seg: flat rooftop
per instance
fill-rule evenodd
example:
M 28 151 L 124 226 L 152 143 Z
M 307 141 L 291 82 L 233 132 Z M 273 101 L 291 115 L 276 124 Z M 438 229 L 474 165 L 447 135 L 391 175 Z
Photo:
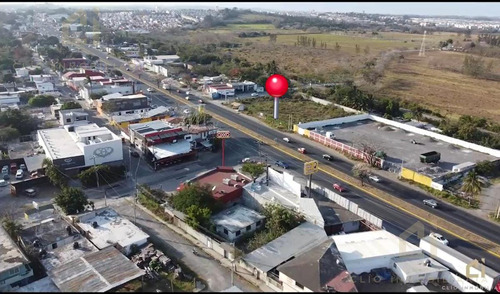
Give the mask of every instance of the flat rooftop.
M 40 292 L 38 293 L 46 292 L 44 293 L 51 292 L 61 292 L 57 286 L 54 283 L 51 278 L 47 276 L 41 279 L 31 283 L 25 286 L 19 288 L 14 292 Z
M 443 265 L 435 260 L 428 257 L 422 253 L 417 254 L 408 256 L 394 257 L 392 259 L 396 264 L 398 268 L 408 276 L 422 275 L 429 274 L 437 272 L 448 271 L 448 268 Z M 425 265 L 426 260 L 430 260 L 430 266 Z
M 327 240 L 327 236 L 323 228 L 320 227 L 309 222 L 305 222 L 274 240 L 244 256 L 243 259 L 248 263 L 257 268 L 263 272 L 267 272 L 291 258 L 309 250 Z
M 364 219 L 356 214 L 323 196 L 316 193 L 312 193 L 312 196 L 317 205 L 326 225 L 333 225 L 356 221 L 360 221 Z
M 262 205 L 266 203 L 275 201 L 286 207 L 290 209 L 297 209 L 300 205 L 300 196 L 293 195 L 288 189 L 284 188 L 270 180 L 269 185 L 264 184 L 257 181 L 256 184 L 252 182 L 244 186 L 245 190 L 249 191 L 252 196 Z
M 257 212 L 241 205 L 236 205 L 222 211 L 216 215 L 212 217 L 212 221 L 218 226 L 221 226 L 232 232 L 235 232 L 246 227 L 255 223 L 260 220 L 264 219 L 266 217 Z
M 17 267 L 23 264 L 29 264 L 30 262 L 22 252 L 16 243 L 12 239 L 8 234 L 4 228 L 0 224 L 0 273 L 4 272 Z
M 38 136 L 42 139 L 50 154 L 51 158 L 55 159 L 73 157 L 78 156 L 83 154 L 82 150 L 78 147 L 76 143 L 70 134 L 63 128 L 56 128 L 52 129 L 46 129 L 38 130 Z
M 157 132 L 167 130 L 174 129 L 165 122 L 161 120 L 157 120 L 155 121 L 148 122 L 142 123 L 140 123 L 129 125 L 129 129 L 138 133 L 144 136 L 145 135 L 149 133 Z
M 179 140 L 175 143 L 164 143 L 156 145 L 150 146 L 148 148 L 157 160 L 174 156 L 191 152 L 191 142 L 184 140 Z
M 362 150 L 361 144 L 365 142 L 379 150 L 384 151 L 387 155 L 386 161 L 390 162 L 399 167 L 403 160 L 403 166 L 410 169 L 419 171 L 431 177 L 438 177 L 452 170 L 453 166 L 466 162 L 476 162 L 484 160 L 496 160 L 494 156 L 453 145 L 449 143 L 437 140 L 421 135 L 390 126 L 382 126 L 381 123 L 367 119 L 354 122 L 325 127 L 320 131 L 315 131 L 324 135 L 329 131 L 333 132 L 336 138 L 335 140 Z M 428 164 L 420 163 L 420 154 L 431 151 L 436 151 L 441 153 L 441 161 L 432 169 Z M 411 140 L 415 140 L 418 144 L 412 144 Z
M 78 234 L 69 243 L 52 250 L 51 246 L 47 250 L 47 256 L 39 260 L 48 272 L 56 268 L 69 262 L 85 255 L 85 254 L 98 251 L 98 249 L 84 237 Z M 74 247 L 74 242 L 78 242 L 79 248 L 75 249 Z
M 193 182 L 197 182 L 201 185 L 208 185 L 214 187 L 212 191 L 213 196 L 217 199 L 223 197 L 224 195 L 243 188 L 242 187 L 251 181 L 250 179 L 238 173 L 233 168 L 229 167 L 218 167 L 194 179 Z M 231 179 L 228 186 L 222 182 L 225 179 Z M 232 180 L 231 178 L 232 175 L 238 175 L 238 180 Z M 240 187 L 234 187 L 237 183 Z
M 127 219 L 120 216 L 117 212 L 110 208 L 99 209 L 78 217 L 80 221 L 78 224 L 83 230 L 90 233 L 92 243 L 102 250 L 102 249 L 117 243 L 124 248 L 130 245 L 149 238 L 149 235 L 133 224 Z M 93 222 L 97 222 L 98 225 L 96 229 L 92 226 Z
M 105 292 L 121 285 L 129 281 L 144 275 L 144 271 L 140 269 L 131 261 L 115 248 L 111 246 L 99 251 L 89 253 L 52 270 L 48 273 L 59 289 L 63 292 Z
M 60 215 L 55 215 L 50 218 L 42 220 L 40 223 L 23 229 L 18 233 L 21 238 L 26 246 L 32 245 L 35 240 L 39 240 L 42 246 L 47 246 L 67 238 L 71 238 L 68 234 L 67 228 L 69 227 L 71 229 L 72 235 L 76 235 L 79 233 L 74 229 L 72 228 L 68 222 L 63 219 Z
M 384 230 L 376 230 L 378 231 L 357 232 L 344 235 L 333 235 L 331 237 L 335 242 L 347 266 L 350 261 L 358 261 L 362 259 L 385 256 L 396 255 L 394 256 L 408 255 L 414 253 L 419 253 L 423 252 L 420 248 Z

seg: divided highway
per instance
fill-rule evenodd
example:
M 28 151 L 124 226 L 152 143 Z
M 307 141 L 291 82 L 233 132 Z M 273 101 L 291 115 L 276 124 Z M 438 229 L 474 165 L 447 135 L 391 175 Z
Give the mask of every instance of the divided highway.
M 415 191 L 395 182 L 386 179 L 382 184 L 373 183 L 374 187 L 404 200 L 463 228 L 500 245 L 500 234 L 496 233 L 500 230 L 496 225 L 455 208 L 451 205 L 442 202 L 442 209 L 435 210 L 422 205 L 422 200 L 430 197 L 424 193 Z M 416 217 L 408 214 L 362 191 L 356 187 L 337 179 L 331 175 L 323 172 L 319 172 L 313 176 L 313 180 L 321 186 L 331 189 L 333 182 L 342 183 L 349 190 L 341 195 L 354 202 L 367 211 L 384 220 L 384 227 L 389 231 L 399 235 L 419 221 Z M 466 241 L 455 235 L 436 229 L 432 224 L 423 223 L 426 235 L 432 231 L 436 231 L 444 235 L 450 242 L 452 247 L 472 258 L 480 259 L 485 257 L 487 266 L 500 272 L 500 256 L 487 253 L 485 249 Z M 281 139 L 284 134 L 269 127 L 265 126 L 223 107 L 209 103 L 205 105 L 207 111 L 215 113 L 236 124 L 242 125 L 256 133 L 271 140 L 275 138 Z M 329 165 L 346 174 L 351 175 L 352 163 L 341 160 L 337 155 L 335 161 L 329 163 L 321 158 L 322 152 L 312 141 L 308 143 L 301 143 L 300 147 L 305 147 L 308 151 L 307 156 L 319 161 L 324 165 Z M 300 174 L 303 166 L 303 162 L 269 146 L 261 146 L 261 150 L 275 160 L 280 160 L 290 163 L 291 168 Z M 124 62 L 113 57 L 105 60 L 106 54 L 94 49 L 82 47 L 83 50 L 100 57 L 105 62 L 122 68 Z M 233 146 L 236 150 L 249 142 L 239 142 L 235 140 L 229 140 L 226 146 Z M 140 82 L 147 81 L 156 86 L 156 82 L 151 80 L 149 76 L 142 74 Z M 418 239 L 415 234 L 408 239 L 413 243 L 418 245 Z M 170 95 L 180 99 L 185 99 L 173 91 Z M 238 130 L 230 128 L 232 132 L 239 132 L 239 136 L 247 136 Z M 138 81 L 136 77 L 132 76 L 126 71 L 121 71 Z M 291 145 L 278 139 L 279 144 Z M 291 143 L 292 147 L 299 147 Z M 159 95 L 155 95 L 159 100 Z M 252 144 L 256 144 L 252 139 Z

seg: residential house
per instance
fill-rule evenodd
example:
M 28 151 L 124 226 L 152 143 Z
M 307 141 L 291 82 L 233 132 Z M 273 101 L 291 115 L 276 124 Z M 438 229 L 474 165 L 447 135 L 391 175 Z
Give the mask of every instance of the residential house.
M 39 94 L 42 94 L 50 92 L 54 92 L 55 86 L 54 88 L 54 83 L 50 82 L 35 82 L 36 87 Z
M 244 81 L 242 82 L 231 82 L 227 83 L 227 86 L 229 86 L 234 89 L 236 93 L 253 92 L 255 92 L 257 88 L 257 86 L 254 82 L 248 81 Z
M 146 112 L 142 113 L 138 113 L 117 115 L 111 117 L 111 124 L 117 126 L 121 128 L 123 133 L 128 137 L 128 126 L 133 124 L 149 122 L 152 121 L 168 119 L 172 113 L 171 109 L 165 106 L 161 106 L 154 109 L 151 109 Z
M 87 113 L 82 109 L 67 109 L 65 110 L 60 110 L 58 111 L 59 115 L 59 121 L 61 126 L 70 125 L 87 124 L 91 123 L 88 120 L 88 113 Z
M 97 110 L 100 115 L 117 116 L 129 114 L 143 114 L 150 110 L 150 98 L 142 94 L 124 95 L 120 93 L 114 93 L 112 94 L 104 95 L 101 99 L 97 100 Z
M 22 252 L 14 240 L 10 237 L 5 229 L 1 225 L 0 228 L 0 291 L 5 292 L 12 291 L 18 287 L 23 286 L 29 283 L 34 272 L 30 266 L 30 262 L 26 255 Z
M 62 64 L 65 70 L 79 69 L 80 67 L 84 66 L 88 66 L 90 62 L 88 59 L 84 58 L 64 58 L 66 59 L 62 59 Z
M 247 208 L 241 205 L 235 205 L 218 213 L 211 218 L 211 221 L 215 224 L 216 232 L 228 241 L 233 242 L 245 235 L 253 232 L 259 228 L 264 224 L 265 216 L 264 216 L 253 210 Z
M 89 101 L 89 102 L 93 102 L 91 98 L 91 93 L 103 93 L 110 94 L 117 93 L 129 95 L 134 94 L 135 89 L 133 81 L 124 78 L 118 79 L 109 79 L 98 77 L 91 77 L 92 81 L 92 85 L 86 84 L 80 89 L 80 93 L 81 97 Z

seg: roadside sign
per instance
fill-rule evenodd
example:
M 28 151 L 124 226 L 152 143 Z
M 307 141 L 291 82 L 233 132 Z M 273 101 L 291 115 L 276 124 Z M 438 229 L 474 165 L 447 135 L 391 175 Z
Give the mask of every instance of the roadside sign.
M 304 163 L 304 175 L 310 175 L 316 173 L 318 170 L 318 165 L 319 165 L 318 161 L 312 161 Z
M 231 138 L 230 137 L 230 131 L 218 131 L 216 134 L 216 138 L 223 139 Z

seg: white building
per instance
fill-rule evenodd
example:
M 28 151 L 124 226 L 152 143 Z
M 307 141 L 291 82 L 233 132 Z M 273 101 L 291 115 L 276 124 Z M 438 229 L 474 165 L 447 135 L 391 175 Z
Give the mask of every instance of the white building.
M 35 82 L 36 86 L 37 89 L 39 94 L 43 94 L 49 92 L 53 92 L 55 88 L 54 89 L 54 84 L 51 82 Z
M 20 98 L 19 93 L 15 92 L 3 92 L 1 93 L 0 94 L 0 106 L 11 106 L 16 105 L 20 103 Z
M 161 65 L 176 62 L 180 60 L 180 57 L 176 55 L 163 55 L 149 56 L 145 56 L 144 59 L 145 64 L 150 65 L 148 66 L 157 65 Z
M 120 216 L 117 212 L 110 208 L 106 207 L 81 215 L 75 217 L 77 222 L 76 226 L 87 232 L 87 237 L 100 251 L 107 247 L 117 245 L 119 250 L 127 256 L 130 252 L 132 244 L 140 247 L 148 242 L 149 235 L 136 226 L 127 219 Z
M 23 78 L 23 77 L 27 77 L 29 76 L 29 72 L 38 68 L 39 67 L 24 67 L 20 68 L 17 68 L 15 69 L 16 73 L 16 77 Z
M 33 271 L 29 265 L 30 262 L 17 245 L 8 234 L 2 226 L 0 226 L 0 292 L 6 292 L 20 286 L 25 286 L 28 282 L 29 278 L 33 276 Z
M 88 114 L 81 109 L 68 109 L 64 110 L 55 110 L 59 112 L 59 121 L 62 126 L 67 125 L 89 124 L 88 118 Z
M 116 135 L 105 127 L 100 127 L 93 123 L 85 125 L 67 125 L 63 127 L 50 129 L 43 129 L 38 131 L 38 142 L 43 148 L 47 157 L 50 158 L 55 165 L 65 169 L 80 168 L 100 164 L 121 161 L 123 160 L 122 143 L 121 138 Z
M 30 81 L 33 82 L 54 82 L 55 80 L 55 79 L 52 75 L 48 74 L 42 74 L 40 75 L 29 75 Z
M 101 81 L 94 83 L 91 88 L 88 84 L 80 88 L 80 96 L 90 102 L 92 102 L 91 95 L 93 93 L 105 93 L 109 94 L 118 93 L 125 95 L 133 94 L 134 89 L 133 82 L 125 79 L 115 80 L 109 80 L 105 81 Z
M 212 217 L 212 222 L 215 224 L 217 233 L 224 237 L 226 239 L 232 242 L 244 235 L 254 231 L 263 225 L 265 217 L 257 212 L 240 205 L 235 205 L 223 211 Z

